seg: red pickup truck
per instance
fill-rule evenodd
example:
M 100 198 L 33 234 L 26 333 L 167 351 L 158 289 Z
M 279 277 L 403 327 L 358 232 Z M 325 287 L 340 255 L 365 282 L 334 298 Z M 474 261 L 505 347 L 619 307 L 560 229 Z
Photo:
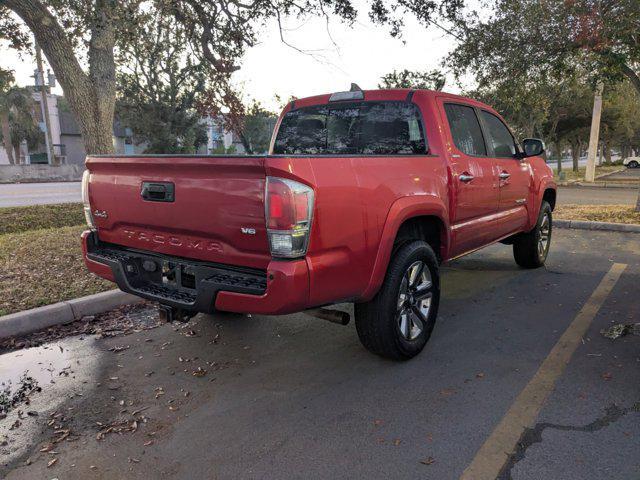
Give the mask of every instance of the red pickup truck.
M 87 157 L 83 188 L 86 219 L 91 228 L 82 235 L 86 265 L 93 273 L 115 282 L 123 290 L 187 313 L 220 311 L 265 314 L 284 314 L 353 301 L 358 335 L 365 347 L 377 354 L 396 359 L 409 359 L 421 351 L 434 328 L 440 296 L 440 264 L 496 242 L 512 245 L 516 263 L 526 269 L 543 266 L 549 249 L 556 190 L 552 172 L 541 156 L 545 145 L 538 139 L 517 140 L 501 118 L 491 107 L 467 98 L 434 91 L 402 89 L 361 91 L 353 90 L 295 100 L 284 109 L 277 123 L 268 156 L 162 155 L 119 156 L 97 155 Z

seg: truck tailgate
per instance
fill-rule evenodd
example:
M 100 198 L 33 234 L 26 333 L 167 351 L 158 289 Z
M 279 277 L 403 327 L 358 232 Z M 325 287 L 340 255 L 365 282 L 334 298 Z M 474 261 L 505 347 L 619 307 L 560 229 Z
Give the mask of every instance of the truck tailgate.
M 224 264 L 264 269 L 271 258 L 266 234 L 264 201 L 265 171 L 264 157 L 196 156 L 92 156 L 87 158 L 87 167 L 90 172 L 89 198 L 100 241 L 163 254 Z

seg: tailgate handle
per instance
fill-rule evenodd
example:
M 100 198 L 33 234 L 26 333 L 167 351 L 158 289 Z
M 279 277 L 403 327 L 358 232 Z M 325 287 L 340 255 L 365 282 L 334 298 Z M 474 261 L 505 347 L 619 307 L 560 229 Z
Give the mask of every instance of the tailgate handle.
M 141 195 L 144 200 L 162 202 L 173 202 L 175 198 L 174 191 L 175 193 L 175 187 L 173 183 L 169 182 L 142 182 Z

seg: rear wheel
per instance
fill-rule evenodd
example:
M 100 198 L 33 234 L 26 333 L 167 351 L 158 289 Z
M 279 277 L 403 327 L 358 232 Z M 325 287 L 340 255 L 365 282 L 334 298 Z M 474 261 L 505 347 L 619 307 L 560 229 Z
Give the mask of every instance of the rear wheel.
M 520 234 L 514 239 L 513 248 L 514 257 L 517 264 L 524 268 L 537 268 L 543 266 L 545 262 L 550 248 L 552 229 L 552 213 L 551 208 L 548 202 L 543 200 L 536 225 L 530 232 Z
M 406 360 L 415 356 L 423 349 L 431 334 L 436 320 L 440 294 L 438 263 L 434 252 L 426 242 L 414 241 L 400 247 L 392 257 L 382 286 L 377 294 L 370 302 L 355 304 L 355 320 L 357 332 L 363 345 L 373 353 L 396 360 Z
M 631 168 L 636 168 L 640 165 L 638 161 L 633 160 L 628 163 L 628 167 Z

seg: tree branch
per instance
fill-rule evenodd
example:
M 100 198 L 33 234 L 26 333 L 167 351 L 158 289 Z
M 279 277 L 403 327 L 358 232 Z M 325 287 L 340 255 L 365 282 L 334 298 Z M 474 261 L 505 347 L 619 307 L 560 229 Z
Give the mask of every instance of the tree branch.
M 640 96 L 640 77 L 636 74 L 634 70 L 630 68 L 627 64 L 623 64 L 621 68 L 624 74 L 631 82 L 638 93 Z
M 21 18 L 33 33 L 35 37 L 45 54 L 65 92 L 80 91 L 89 94 L 90 88 L 89 80 L 75 56 L 73 45 L 60 25 L 46 7 L 38 0 L 5 0 L 4 4 Z

